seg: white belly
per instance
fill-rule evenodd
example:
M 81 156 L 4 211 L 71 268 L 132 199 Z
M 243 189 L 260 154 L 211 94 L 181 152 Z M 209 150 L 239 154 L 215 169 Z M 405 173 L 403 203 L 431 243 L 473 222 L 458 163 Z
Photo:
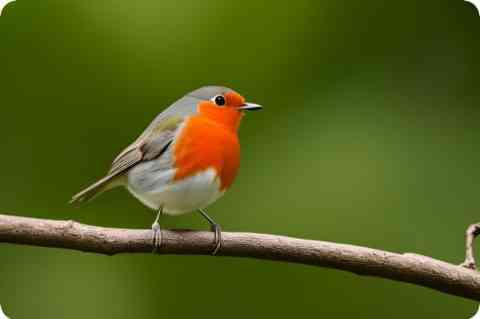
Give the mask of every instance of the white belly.
M 192 176 L 179 181 L 173 181 L 156 189 L 151 187 L 146 188 L 136 182 L 135 178 L 129 176 L 128 189 L 132 194 L 148 207 L 157 210 L 162 206 L 164 214 L 173 215 L 178 215 L 194 211 L 200 208 L 204 208 L 215 201 L 222 196 L 224 192 L 220 190 L 220 182 L 213 168 L 211 168 Z M 155 172 L 151 172 L 150 178 L 155 179 Z

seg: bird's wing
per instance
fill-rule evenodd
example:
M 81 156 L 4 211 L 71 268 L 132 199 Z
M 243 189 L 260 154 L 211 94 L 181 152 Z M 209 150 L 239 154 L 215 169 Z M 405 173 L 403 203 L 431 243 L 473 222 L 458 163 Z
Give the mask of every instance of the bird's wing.
M 72 198 L 71 203 L 82 202 L 87 201 L 93 198 L 97 195 L 116 186 L 122 185 L 122 174 L 132 167 L 143 161 L 151 160 L 160 156 L 165 152 L 172 141 L 178 128 L 183 121 L 183 117 L 169 116 L 164 116 L 162 120 L 158 122 L 153 126 L 138 139 L 119 154 L 113 162 L 110 170 L 106 176 L 77 194 Z
M 161 121 L 159 121 L 146 132 L 138 139 L 118 155 L 113 162 L 108 175 L 117 175 L 121 173 L 142 161 L 147 161 L 158 157 L 163 153 L 172 141 L 179 126 L 183 121 L 184 117 L 174 116 L 164 116 Z

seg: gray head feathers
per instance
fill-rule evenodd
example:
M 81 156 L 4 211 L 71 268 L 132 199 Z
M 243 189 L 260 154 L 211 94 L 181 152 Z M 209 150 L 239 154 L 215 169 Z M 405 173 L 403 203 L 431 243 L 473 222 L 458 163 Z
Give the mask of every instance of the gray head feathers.
M 218 95 L 222 95 L 233 90 L 229 88 L 220 86 L 205 86 L 188 93 L 187 96 L 188 96 L 202 100 L 209 100 L 215 96 Z

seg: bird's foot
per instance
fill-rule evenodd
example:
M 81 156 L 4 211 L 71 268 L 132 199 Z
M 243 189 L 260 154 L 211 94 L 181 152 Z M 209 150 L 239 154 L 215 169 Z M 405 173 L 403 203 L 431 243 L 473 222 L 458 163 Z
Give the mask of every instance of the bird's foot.
M 215 222 L 206 212 L 204 209 L 198 209 L 199 213 L 206 219 L 211 226 L 211 231 L 214 232 L 215 243 L 215 247 L 213 251 L 212 250 L 212 255 L 216 255 L 221 247 L 222 245 L 222 240 L 221 229 L 220 225 Z
M 466 261 L 468 260 L 464 261 L 461 265 L 460 263 L 460 266 L 465 268 L 474 270 L 476 269 L 476 265 L 475 261 Z
M 212 250 L 212 255 L 216 255 L 221 247 L 223 243 L 222 238 L 221 228 L 219 224 L 212 224 L 211 227 L 211 231 L 214 232 L 215 236 L 215 247 L 213 251 Z
M 475 238 L 480 235 L 480 223 L 476 223 L 478 224 L 474 224 L 470 225 L 466 231 L 466 251 L 465 260 L 460 266 L 470 269 L 476 270 L 476 264 L 473 251 Z
M 162 234 L 160 224 L 156 220 L 152 225 L 153 236 L 152 237 L 152 247 L 153 245 L 152 253 L 156 253 L 160 248 L 162 243 Z

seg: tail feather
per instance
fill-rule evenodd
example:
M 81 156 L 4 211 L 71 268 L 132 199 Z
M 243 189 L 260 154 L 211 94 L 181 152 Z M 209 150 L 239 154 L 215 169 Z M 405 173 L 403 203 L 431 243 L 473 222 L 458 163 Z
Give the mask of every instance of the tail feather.
M 119 176 L 112 175 L 108 175 L 93 184 L 72 197 L 69 203 L 71 204 L 78 203 L 86 202 L 91 200 L 98 195 L 104 192 L 122 184 L 121 179 Z

